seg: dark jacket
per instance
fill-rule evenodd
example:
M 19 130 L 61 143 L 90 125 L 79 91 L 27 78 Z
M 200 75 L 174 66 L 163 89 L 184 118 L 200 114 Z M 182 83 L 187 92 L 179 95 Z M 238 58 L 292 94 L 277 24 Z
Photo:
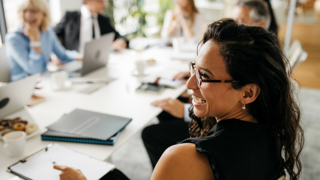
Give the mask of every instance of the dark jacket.
M 58 24 L 54 28 L 54 30 L 59 38 L 60 38 L 64 47 L 69 50 L 78 50 L 79 48 L 80 26 L 81 19 L 81 15 L 80 11 L 75 11 L 73 12 L 66 12 L 65 16 L 64 16 Z M 122 38 L 126 40 L 128 46 L 128 41 L 117 32 L 112 26 L 108 17 L 99 14 L 97 19 L 99 24 L 101 36 L 102 35 L 112 32 L 116 33 L 115 34 L 115 40 L 119 38 Z

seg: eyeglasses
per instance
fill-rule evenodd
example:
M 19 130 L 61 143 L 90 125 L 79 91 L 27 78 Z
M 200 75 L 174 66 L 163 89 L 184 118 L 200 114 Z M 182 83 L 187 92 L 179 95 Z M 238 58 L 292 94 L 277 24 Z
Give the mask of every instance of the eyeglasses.
M 107 4 L 109 2 L 106 0 L 92 0 L 90 1 L 95 1 L 99 3 L 102 3 Z
M 41 11 L 39 9 L 35 9 L 31 8 L 32 9 L 27 9 L 23 10 L 23 14 L 24 13 L 28 12 L 32 14 L 35 14 Z
M 235 83 L 240 81 L 232 80 L 204 80 L 201 78 L 199 70 L 197 69 L 194 62 L 189 62 L 188 66 L 189 64 L 190 77 L 191 79 L 191 76 L 195 74 L 196 76 L 196 81 L 198 88 L 200 88 L 203 82 L 214 83 Z

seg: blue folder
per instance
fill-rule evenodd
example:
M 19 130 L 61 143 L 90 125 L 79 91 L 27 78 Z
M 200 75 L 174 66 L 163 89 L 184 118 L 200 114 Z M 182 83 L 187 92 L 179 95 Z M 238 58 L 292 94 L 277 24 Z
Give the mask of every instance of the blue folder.
M 120 136 L 121 132 L 122 131 L 120 131 L 108 140 L 101 140 L 90 138 L 80 137 L 75 135 L 64 133 L 57 132 L 48 130 L 49 131 L 47 131 L 41 135 L 41 139 L 45 141 L 58 141 L 65 142 L 84 143 L 92 144 L 109 145 L 114 145 Z

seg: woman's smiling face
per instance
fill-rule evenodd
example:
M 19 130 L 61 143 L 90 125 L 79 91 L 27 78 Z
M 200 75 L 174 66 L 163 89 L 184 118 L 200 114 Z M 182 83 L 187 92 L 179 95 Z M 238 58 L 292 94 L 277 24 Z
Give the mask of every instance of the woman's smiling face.
M 244 93 L 240 90 L 236 90 L 233 88 L 231 83 L 213 83 L 203 82 L 200 89 L 198 88 L 196 83 L 195 74 L 189 78 L 187 84 L 187 88 L 193 90 L 192 103 L 194 107 L 194 112 L 197 117 L 215 117 L 219 118 L 224 117 L 237 112 L 241 109 L 242 105 L 240 101 Z M 219 52 L 219 48 L 217 44 L 211 40 L 208 40 L 201 48 L 199 54 L 195 62 L 195 67 L 199 70 L 200 76 L 203 80 L 233 80 L 231 76 L 227 72 L 225 63 L 222 57 Z
M 28 25 L 32 27 L 40 27 L 43 22 L 43 20 L 45 16 L 43 12 L 42 12 L 36 7 L 31 3 L 29 3 L 29 4 L 25 10 L 23 11 L 23 15 L 24 25 Z

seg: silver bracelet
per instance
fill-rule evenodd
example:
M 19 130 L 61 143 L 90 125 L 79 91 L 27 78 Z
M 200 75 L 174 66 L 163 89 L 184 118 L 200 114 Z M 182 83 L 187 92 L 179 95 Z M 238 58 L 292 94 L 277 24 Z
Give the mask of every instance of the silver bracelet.
M 40 47 L 41 46 L 41 42 L 39 41 L 31 41 L 30 43 L 30 47 Z

